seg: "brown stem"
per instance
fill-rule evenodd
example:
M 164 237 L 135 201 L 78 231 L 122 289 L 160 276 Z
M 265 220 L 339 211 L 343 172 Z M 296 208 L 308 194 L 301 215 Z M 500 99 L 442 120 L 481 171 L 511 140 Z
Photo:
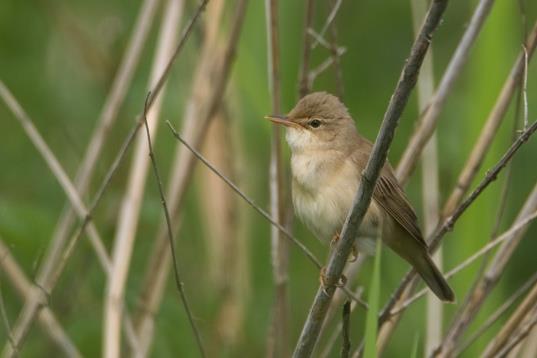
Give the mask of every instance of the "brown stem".
M 149 152 L 154 174 L 156 180 L 165 217 L 168 238 L 170 246 L 170 250 L 173 264 L 175 283 L 185 310 L 192 330 L 194 334 L 201 357 L 205 357 L 205 353 L 199 331 L 194 321 L 188 298 L 186 295 L 178 266 L 177 254 L 174 245 L 173 231 L 172 229 L 171 220 L 164 193 L 162 182 L 156 161 L 151 138 L 150 129 L 147 120 L 147 107 L 144 111 L 144 123 Z
M 308 31 L 312 26 L 313 22 L 314 8 L 314 0 L 307 0 L 306 4 L 305 13 L 303 35 L 303 43 L 302 62 L 300 70 L 299 89 L 299 97 L 302 97 L 309 93 L 311 89 L 311 85 L 309 76 L 310 60 L 311 49 L 310 38 Z
M 288 280 L 288 243 L 276 227 L 271 226 L 271 249 L 273 273 L 273 278 L 276 293 L 272 323 L 270 329 L 272 333 L 268 336 L 273 337 L 267 346 L 268 356 L 289 356 L 288 333 L 288 313 L 289 309 L 287 284 Z M 278 0 L 265 0 L 267 31 L 267 52 L 269 68 L 269 90 L 271 94 L 272 112 L 277 114 L 281 112 L 280 60 L 278 14 Z M 270 188 L 270 214 L 279 224 L 283 223 L 285 203 L 284 202 L 283 167 L 281 153 L 281 128 L 273 125 L 271 144 L 271 157 L 269 166 Z
M 405 151 L 402 156 L 396 171 L 397 177 L 402 184 L 406 182 L 415 166 L 425 145 L 434 131 L 441 111 L 446 100 L 468 57 L 471 48 L 480 31 L 483 24 L 486 19 L 494 0 L 481 0 L 477 7 L 467 28 L 440 82 L 432 100 L 429 105 L 423 119 L 419 122 L 418 126 L 414 132 Z

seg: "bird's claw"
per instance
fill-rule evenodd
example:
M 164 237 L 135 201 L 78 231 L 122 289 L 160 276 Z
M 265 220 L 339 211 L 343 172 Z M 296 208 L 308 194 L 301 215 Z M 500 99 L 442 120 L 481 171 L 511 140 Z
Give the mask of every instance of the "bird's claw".
M 339 232 L 336 232 L 333 236 L 330 241 L 330 247 L 332 248 L 336 245 L 340 238 Z
M 326 267 L 322 267 L 320 271 L 320 282 L 323 292 L 325 295 L 330 296 L 327 290 L 329 286 L 326 275 Z M 346 276 L 342 274 L 340 277 L 339 282 L 335 283 L 334 286 L 341 288 L 345 286 L 348 280 L 347 280 Z
M 359 254 L 358 250 L 355 245 L 354 246 L 353 244 L 351 253 L 352 257 L 349 261 L 350 262 L 356 262 L 359 256 Z

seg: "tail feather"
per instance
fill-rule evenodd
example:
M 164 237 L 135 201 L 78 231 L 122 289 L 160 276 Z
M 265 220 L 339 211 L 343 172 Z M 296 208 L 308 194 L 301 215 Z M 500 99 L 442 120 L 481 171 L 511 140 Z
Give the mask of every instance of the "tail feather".
M 435 294 L 440 300 L 448 302 L 455 302 L 455 295 L 453 291 L 443 276 L 434 263 L 429 255 L 426 253 L 422 255 L 421 254 L 421 258 L 415 261 L 413 266 L 417 271 L 429 287 Z

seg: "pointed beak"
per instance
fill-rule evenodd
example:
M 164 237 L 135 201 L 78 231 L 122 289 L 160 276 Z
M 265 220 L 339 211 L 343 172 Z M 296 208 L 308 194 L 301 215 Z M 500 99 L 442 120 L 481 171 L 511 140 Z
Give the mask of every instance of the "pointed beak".
M 289 127 L 300 127 L 300 125 L 296 123 L 289 120 L 287 116 L 277 115 L 268 115 L 263 118 L 267 119 L 276 124 L 280 124 Z

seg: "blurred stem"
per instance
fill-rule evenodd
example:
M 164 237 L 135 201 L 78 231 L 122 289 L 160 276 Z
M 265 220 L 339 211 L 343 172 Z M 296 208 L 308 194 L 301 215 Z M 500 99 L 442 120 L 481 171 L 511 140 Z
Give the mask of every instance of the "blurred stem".
M 157 6 L 161 0 L 145 0 L 140 8 L 137 20 L 109 92 L 100 113 L 96 126 L 76 175 L 75 186 L 81 197 L 86 195 L 94 174 L 96 164 L 100 156 L 104 144 L 116 119 L 117 115 L 132 81 L 133 76 L 139 62 L 140 57 L 153 21 Z M 60 249 L 64 246 L 76 217 L 72 207 L 67 203 L 58 221 L 52 241 L 54 246 Z M 47 258 L 44 263 L 45 267 L 51 259 Z
M 271 247 L 273 278 L 276 294 L 272 320 L 267 347 L 268 356 L 289 356 L 288 331 L 288 313 L 289 309 L 287 288 L 288 278 L 288 243 L 276 227 L 271 226 Z M 272 113 L 280 114 L 281 110 L 280 69 L 280 60 L 278 14 L 278 0 L 265 0 L 265 6 L 267 29 L 267 46 L 269 85 L 269 91 L 271 95 Z M 281 148 L 281 129 L 276 125 L 272 126 L 271 157 L 269 166 L 270 194 L 270 213 L 281 225 L 284 221 L 284 204 L 283 170 Z
M 33 284 L 27 277 L 11 253 L 7 245 L 0 238 L 0 266 L 3 272 L 11 282 L 20 298 L 24 301 L 28 299 L 35 294 L 42 294 L 41 289 Z M 45 306 L 42 311 L 38 314 L 38 319 L 43 331 L 58 347 L 67 357 L 82 357 L 76 346 L 69 337 L 59 322 L 49 306 Z M 9 336 L 8 339 L 12 340 L 11 328 L 7 326 Z M 18 353 L 16 348 L 14 347 L 15 352 Z
M 88 218 L 85 228 L 105 274 L 110 272 L 111 263 L 100 235 L 90 217 L 90 212 L 84 204 L 71 180 L 55 155 L 37 129 L 28 115 L 0 79 L 0 95 L 15 116 L 34 145 L 47 164 L 50 170 L 62 188 L 80 219 Z M 61 271 L 65 265 L 66 257 L 62 255 L 61 247 L 57 246 L 61 242 L 55 241 L 49 248 L 45 264 L 39 272 L 35 283 L 50 295 L 57 279 L 57 272 Z M 15 325 L 12 347 L 7 347 L 6 355 L 13 354 L 13 349 L 20 349 L 26 335 L 39 309 L 39 295 L 35 295 L 30 291 L 20 320 Z M 133 342 L 132 338 L 129 342 Z M 125 319 L 130 322 L 128 318 Z
M 433 133 L 446 100 L 468 57 L 470 51 L 487 17 L 495 0 L 480 0 L 478 5 L 467 28 L 456 49 L 444 74 L 441 79 L 432 99 L 427 107 L 423 117 L 419 122 L 405 150 L 397 167 L 396 175 L 402 185 L 406 183 L 416 164 L 425 145 Z
M 510 240 L 504 242 L 497 252 L 493 260 L 488 266 L 484 276 L 469 294 L 470 298 L 461 309 L 461 313 L 452 324 L 444 340 L 436 353 L 437 356 L 443 357 L 448 356 L 455 350 L 460 338 L 479 311 L 483 303 L 497 283 L 515 249 L 518 245 L 523 237 L 528 227 L 521 230 Z M 516 222 L 529 215 L 537 209 L 537 184 L 523 206 L 515 221 Z
M 199 331 L 194 321 L 189 302 L 184 289 L 184 283 L 182 282 L 178 264 L 177 256 L 174 244 L 173 234 L 171 226 L 171 220 L 164 194 L 163 187 L 154 152 L 151 138 L 150 129 L 147 120 L 147 106 L 144 110 L 144 123 L 149 152 L 154 174 L 157 184 L 161 201 L 165 216 L 168 237 L 170 245 L 170 250 L 174 271 L 174 275 L 176 286 L 189 321 L 192 330 L 196 339 L 196 341 L 201 357 L 205 357 L 205 352 Z
M 330 31 L 330 49 L 332 57 L 334 64 L 334 70 L 336 86 L 336 92 L 338 97 L 343 101 L 344 93 L 344 85 L 342 69 L 340 61 L 340 55 L 338 49 L 337 40 L 338 42 L 337 25 L 335 19 L 341 4 L 342 0 L 331 0 L 332 10 L 330 15 L 334 14 L 326 21 L 329 25 Z M 322 31 L 321 34 L 322 37 Z
M 506 344 L 502 346 L 498 353 L 493 357 L 505 357 L 523 341 L 528 336 L 531 331 L 537 324 L 537 306 L 532 308 L 534 309 L 529 312 L 521 323 L 521 327 L 510 337 Z M 485 354 L 482 356 L 487 358 L 492 357 Z
M 478 173 L 485 156 L 489 149 L 502 121 L 504 118 L 513 95 L 520 84 L 523 76 L 525 64 L 525 51 L 527 50 L 528 56 L 531 58 L 537 45 L 537 21 L 534 27 L 526 42 L 526 49 L 522 51 L 516 60 L 505 82 L 493 108 L 490 113 L 484 126 L 465 164 L 464 168 L 461 172 L 457 181 L 457 184 L 452 193 L 446 202 L 442 211 L 442 216 L 445 217 L 458 205 L 466 193 L 472 181 Z
M 126 136 L 114 160 L 101 183 L 88 209 L 89 209 L 82 222 L 78 227 L 63 250 L 61 246 L 51 250 L 56 256 L 51 261 L 51 265 L 58 264 L 44 274 L 44 280 L 47 283 L 39 287 L 46 287 L 49 293 L 52 291 L 65 267 L 67 261 L 72 254 L 76 245 L 85 231 L 87 226 L 91 221 L 91 217 L 101 200 L 112 179 L 117 172 L 119 167 L 143 122 L 143 116 L 138 116 L 135 124 Z M 161 74 L 148 99 L 147 108 L 150 108 L 158 97 L 169 74 L 173 64 L 181 52 L 192 31 L 195 24 L 206 4 L 208 0 L 204 0 L 200 5 L 183 33 L 179 42 Z M 32 323 L 36 316 L 43 307 L 38 296 L 32 296 L 30 300 L 25 302 L 25 304 L 13 331 L 20 331 L 21 340 L 25 337 Z M 8 356 L 12 356 L 12 351 L 10 347 L 4 347 L 4 355 Z
M 426 237 L 433 233 L 439 219 L 439 178 L 437 138 L 435 129 L 425 147 L 422 156 L 422 188 L 424 215 L 424 232 Z M 425 349 L 425 354 L 427 357 L 440 342 L 442 337 L 443 315 L 443 303 L 438 300 L 433 293 L 429 291 L 427 295 L 427 303 Z M 424 113 L 433 97 L 434 88 L 433 53 L 432 48 L 427 54 L 424 60 L 417 86 L 419 109 L 419 113 Z M 411 5 L 413 17 L 414 33 L 417 34 L 421 23 L 425 15 L 428 1 L 424 0 L 412 0 Z M 433 259 L 440 270 L 442 270 L 442 249 L 441 248 L 433 255 Z
M 311 42 L 311 38 L 308 31 L 312 26 L 313 22 L 314 10 L 314 0 L 306 0 L 305 7 L 304 23 L 303 34 L 303 38 L 302 61 L 300 69 L 299 90 L 299 97 L 303 97 L 311 91 L 311 86 L 309 70 L 310 68 Z
M 191 94 L 186 106 L 182 132 L 195 147 L 199 147 L 204 139 L 208 125 L 220 107 L 232 67 L 248 1 L 244 0 L 239 0 L 235 8 L 234 17 L 231 22 L 231 29 L 225 47 L 221 48 L 212 42 L 205 42 L 201 57 L 196 72 Z M 167 249 L 166 228 L 163 222 L 157 231 L 151 255 L 144 274 L 145 278 L 140 293 L 140 302 L 136 329 L 144 351 L 148 352 L 154 336 L 154 313 L 158 311 L 164 291 L 167 278 L 169 273 L 170 259 Z M 167 194 L 170 216 L 175 219 L 179 214 L 186 190 L 191 178 L 192 172 L 195 162 L 195 156 L 188 150 L 179 145 L 176 149 L 168 183 Z M 204 86 L 211 84 L 209 93 L 204 95 Z M 176 232 L 180 223 L 176 221 L 173 228 Z
M 463 352 L 481 337 L 483 333 L 490 328 L 493 324 L 497 322 L 500 317 L 515 303 L 517 299 L 521 297 L 529 288 L 533 287 L 537 282 L 537 273 L 534 273 L 530 279 L 526 282 L 514 293 L 490 316 L 484 324 L 480 326 L 478 330 L 469 338 L 459 347 L 455 354 L 456 356 L 460 356 Z
M 104 299 L 103 326 L 103 356 L 107 358 L 115 358 L 120 356 L 121 340 L 120 332 L 122 311 L 124 306 L 125 288 L 130 268 L 131 259 L 139 220 L 139 215 L 142 203 L 149 164 L 149 158 L 147 154 L 148 139 L 140 135 L 136 141 L 127 186 L 118 216 L 116 233 L 112 253 L 112 270 L 107 279 L 106 293 Z M 173 53 L 174 45 L 177 40 L 178 30 L 184 4 L 182 0 L 168 0 L 163 16 L 156 50 L 148 86 L 149 89 L 153 88 L 159 80 L 159 76 L 165 69 L 168 60 Z M 148 124 L 148 131 L 154 141 L 160 112 L 163 95 L 155 100 L 154 105 L 150 108 L 146 105 L 144 109 L 144 119 Z M 165 93 L 165 86 L 161 91 Z
M 151 26 L 159 0 L 145 0 L 140 8 L 134 29 L 111 89 L 101 113 L 99 120 L 77 175 L 74 186 L 81 198 L 86 194 L 94 168 L 106 137 L 127 91 Z M 71 203 L 67 203 L 55 230 L 53 237 L 44 260 L 38 272 L 36 282 L 42 287 L 46 287 L 45 282 L 52 276 L 60 257 L 69 237 L 70 229 L 75 220 L 76 214 L 74 210 L 68 207 Z M 30 321 L 38 309 L 37 302 L 31 296 L 27 296 L 25 307 L 26 316 Z M 106 252 L 103 247 L 95 246 L 98 242 L 93 239 L 94 235 L 89 236 L 98 253 Z M 99 255 L 101 263 L 105 264 L 102 258 L 106 256 Z M 88 230 L 93 231 L 91 222 Z M 84 220 L 87 226 L 90 220 Z M 51 284 L 50 290 L 55 285 Z
M 385 319 L 391 311 L 401 305 L 404 301 L 410 297 L 411 291 L 410 287 L 414 281 L 415 272 L 410 272 L 406 274 L 401 283 L 383 309 L 380 318 L 381 321 L 380 328 L 386 323 Z M 491 122 L 491 117 L 503 116 L 504 112 L 500 115 L 501 111 L 499 108 L 507 107 L 510 94 L 508 88 L 510 88 L 512 83 L 517 83 L 516 77 L 520 70 L 520 56 L 515 63 L 510 75 L 506 81 L 499 97 L 496 103 L 487 123 Z M 438 223 L 438 228 L 435 232 L 434 241 L 439 241 L 448 230 L 452 227 L 454 223 L 466 208 L 464 208 L 465 205 L 460 204 L 448 212 L 445 205 L 442 214 L 442 218 L 446 218 L 443 223 Z M 474 190 L 469 198 L 478 196 L 480 192 L 484 189 L 483 185 L 489 185 L 492 178 L 482 181 L 478 188 L 480 190 Z M 537 23 L 528 40 L 528 44 L 535 46 L 537 37 Z M 451 197 L 461 190 L 457 185 L 453 190 Z M 482 140 L 478 140 L 473 151 L 477 151 L 477 148 Z M 484 132 L 490 134 L 490 131 L 483 129 L 482 136 Z M 469 204 L 472 202 L 467 199 L 465 203 Z M 460 202 L 462 196 L 457 200 Z M 483 156 L 486 152 L 485 150 L 482 154 Z M 477 161 L 481 162 L 482 158 Z M 431 251 L 434 251 L 434 246 Z
M 496 356 L 512 335 L 521 324 L 523 320 L 534 307 L 537 302 L 537 284 L 534 284 L 534 286 L 523 301 L 517 308 L 506 323 L 502 327 L 501 329 L 494 339 L 489 342 L 483 354 L 484 357 L 492 357 Z

